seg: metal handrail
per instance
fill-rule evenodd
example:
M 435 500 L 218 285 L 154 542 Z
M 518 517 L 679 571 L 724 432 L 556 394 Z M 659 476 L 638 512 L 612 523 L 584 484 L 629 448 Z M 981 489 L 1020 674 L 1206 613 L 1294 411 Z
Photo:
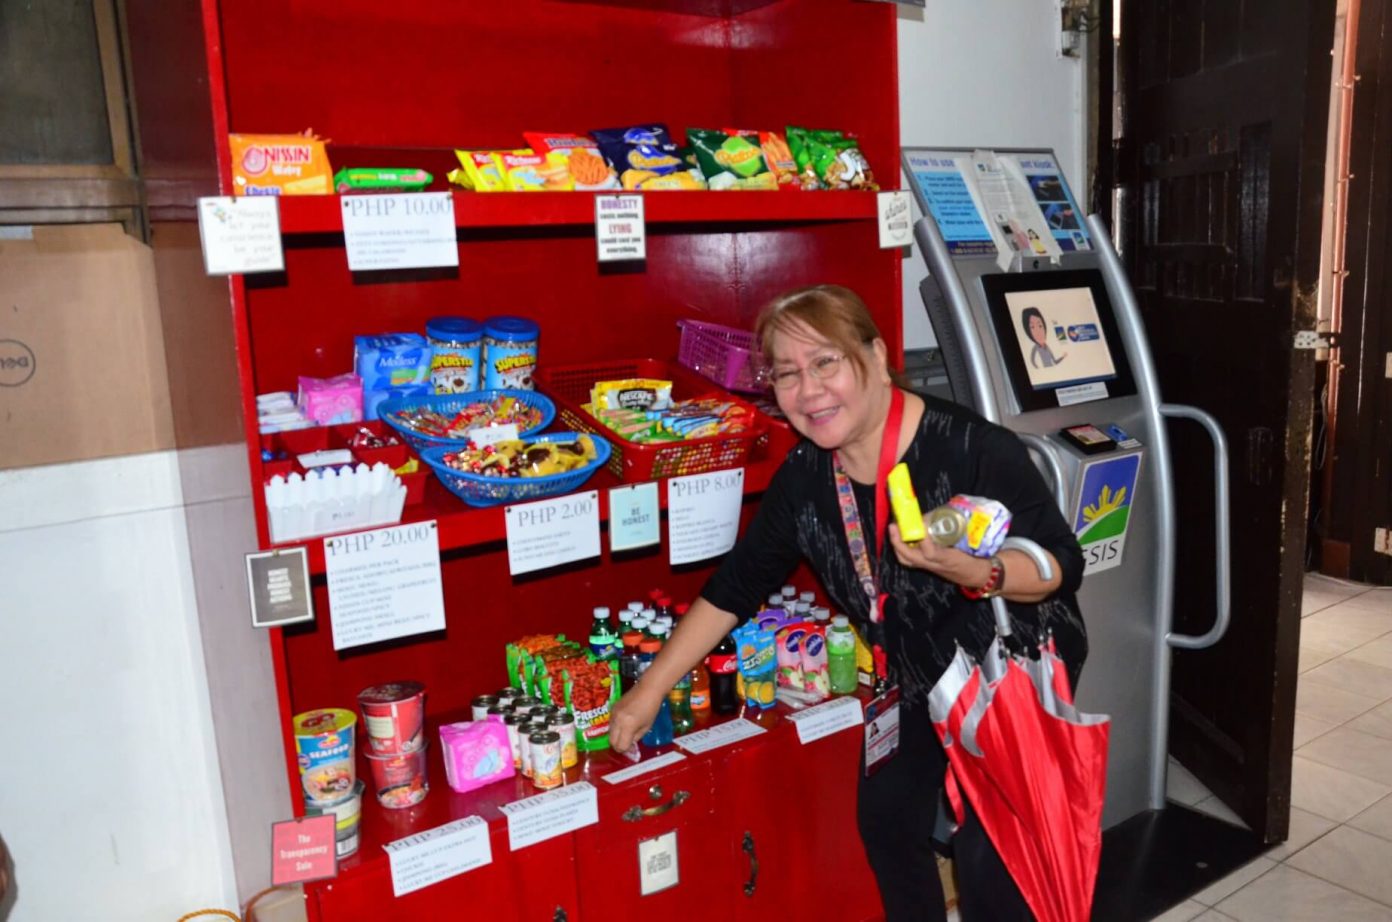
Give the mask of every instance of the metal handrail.
M 1170 632 L 1165 637 L 1170 646 L 1182 649 L 1195 650 L 1213 646 L 1224 636 L 1230 624 L 1231 612 L 1231 588 L 1230 519 L 1228 453 L 1225 435 L 1215 418 L 1203 410 L 1190 406 L 1170 404 L 1161 404 L 1158 409 L 1163 417 L 1190 419 L 1200 423 L 1208 433 L 1214 444 L 1216 593 L 1217 613 L 1213 626 L 1203 635 L 1187 635 Z

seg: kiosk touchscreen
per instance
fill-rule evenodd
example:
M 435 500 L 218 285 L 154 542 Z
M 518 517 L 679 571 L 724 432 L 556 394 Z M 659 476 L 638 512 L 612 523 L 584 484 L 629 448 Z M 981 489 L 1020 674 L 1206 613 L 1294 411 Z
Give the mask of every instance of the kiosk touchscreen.
M 1169 457 L 1162 412 L 1212 422 L 1202 411 L 1161 405 L 1145 335 L 1130 288 L 1099 220 L 1083 221 L 1068 184 L 1051 150 L 903 149 L 903 165 L 920 210 L 915 236 L 929 273 L 919 288 L 945 362 L 954 399 L 1017 433 L 1030 451 L 1084 550 L 1085 576 L 1078 598 L 1089 635 L 1090 652 L 1075 699 L 1081 710 L 1111 715 L 1105 826 L 1164 805 L 1169 687 L 1169 646 L 1197 647 L 1217 641 L 1226 618 L 1226 580 L 1220 559 L 1220 624 L 1201 638 L 1170 636 L 1174 537 Z M 1226 524 L 1225 460 L 1218 494 L 1224 508 L 1215 513 Z M 1211 425 L 1221 457 L 1222 435 Z

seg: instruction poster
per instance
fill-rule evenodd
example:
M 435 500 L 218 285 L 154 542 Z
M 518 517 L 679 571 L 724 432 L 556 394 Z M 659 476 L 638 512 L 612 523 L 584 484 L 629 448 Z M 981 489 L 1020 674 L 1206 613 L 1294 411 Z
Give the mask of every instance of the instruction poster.
M 996 246 L 983 220 L 975 194 L 964 173 L 970 171 L 970 155 L 943 151 L 905 151 L 906 166 L 923 203 L 937 225 L 952 256 L 995 256 Z
M 1091 251 L 1092 245 L 1080 213 L 1055 158 L 1045 153 L 1002 155 L 1002 159 L 1013 161 L 1018 167 L 1039 207 L 1043 220 L 1061 252 Z
M 1122 560 L 1131 509 L 1134 503 L 1142 455 L 1141 451 L 1132 454 L 1109 457 L 1086 464 L 1083 469 L 1078 504 L 1073 520 L 1073 528 L 1084 553 L 1085 576 L 1119 566 Z

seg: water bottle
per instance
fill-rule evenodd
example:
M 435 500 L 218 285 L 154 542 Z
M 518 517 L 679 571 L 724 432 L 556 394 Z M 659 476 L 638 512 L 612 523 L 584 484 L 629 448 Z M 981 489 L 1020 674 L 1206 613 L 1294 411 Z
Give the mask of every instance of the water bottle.
M 833 617 L 831 627 L 827 634 L 828 671 L 831 691 L 836 694 L 848 694 L 855 691 L 858 683 L 855 650 L 855 635 L 850 627 L 848 618 L 843 615 Z

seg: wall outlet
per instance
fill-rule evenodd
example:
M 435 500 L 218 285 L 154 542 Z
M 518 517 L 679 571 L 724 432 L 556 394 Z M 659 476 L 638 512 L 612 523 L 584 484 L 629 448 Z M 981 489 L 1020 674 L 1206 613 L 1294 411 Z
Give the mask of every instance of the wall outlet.
M 1374 542 L 1374 552 L 1392 556 L 1392 529 L 1384 528 L 1379 527 L 1375 529 Z

